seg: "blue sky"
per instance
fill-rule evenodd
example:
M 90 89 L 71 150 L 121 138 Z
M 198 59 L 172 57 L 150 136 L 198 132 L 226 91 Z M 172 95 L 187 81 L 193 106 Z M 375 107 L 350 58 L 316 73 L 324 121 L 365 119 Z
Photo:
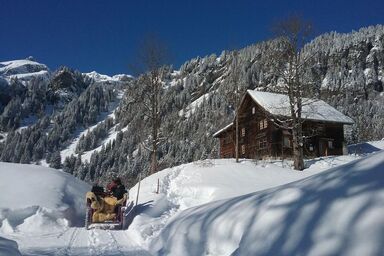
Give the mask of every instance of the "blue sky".
M 119 0 L 76 0 L 35 0 L 0 0 L 0 61 L 34 56 L 36 60 L 46 64 L 53 70 L 59 66 L 64 65 L 86 72 L 94 70 L 105 74 L 130 73 L 129 65 L 133 63 L 141 41 L 150 34 L 156 34 L 168 48 L 171 55 L 171 61 L 176 68 L 191 58 L 215 53 L 220 54 L 222 50 L 240 48 L 267 39 L 271 37 L 270 28 L 272 24 L 293 13 L 299 14 L 313 23 L 316 30 L 315 35 L 330 31 L 347 32 L 366 26 L 384 23 L 384 0 L 357 1 L 353 0 L 348 1 L 328 0 L 317 1 L 273 0 L 263 1 L 239 0 L 235 1 L 225 0 L 217 1 L 201 0 L 187 1 L 143 0 L 139 1 Z

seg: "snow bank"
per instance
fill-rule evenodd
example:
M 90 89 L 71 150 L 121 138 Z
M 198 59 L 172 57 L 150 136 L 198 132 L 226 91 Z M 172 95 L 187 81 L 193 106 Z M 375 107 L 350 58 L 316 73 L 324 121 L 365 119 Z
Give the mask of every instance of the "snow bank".
M 374 141 L 366 142 L 350 145 L 348 146 L 348 150 L 349 154 L 364 154 L 376 152 L 384 149 L 384 139 L 383 139 L 379 141 Z
M 0 163 L 0 185 L 2 192 L 0 195 L 0 234 L 35 233 L 48 233 L 64 229 L 70 226 L 82 226 L 85 210 L 84 195 L 90 188 L 90 186 L 68 174 L 54 169 L 38 166 L 7 163 Z
M 150 245 L 151 252 L 157 255 L 381 255 L 384 250 L 383 236 L 384 230 L 384 152 L 382 151 L 359 160 L 329 170 L 305 179 L 260 192 L 251 193 L 238 197 L 227 199 L 188 209 L 181 212 L 172 218 Z M 234 179 L 233 184 L 243 190 L 243 183 L 238 183 Z M 249 177 L 255 183 L 259 182 L 253 177 Z M 248 181 L 244 186 L 249 186 L 252 182 Z M 276 178 L 275 174 L 271 173 L 272 178 Z
M 19 252 L 17 242 L 1 237 L 0 238 L 0 256 L 21 256 L 21 253 Z
M 358 158 L 358 156 L 337 156 L 308 161 L 307 164 L 310 167 L 304 171 L 300 172 L 292 170 L 291 163 L 278 161 L 274 162 L 264 161 L 255 162 L 250 160 L 242 160 L 237 164 L 234 159 L 228 159 L 208 160 L 191 163 L 164 170 L 144 179 L 141 184 L 138 212 L 139 215 L 135 218 L 128 231 L 128 236 L 135 238 L 136 242 L 146 247 L 154 237 L 158 235 L 160 231 L 171 217 L 183 210 L 217 200 L 225 199 L 266 189 L 298 180 L 318 173 L 333 167 L 340 165 Z M 131 200 L 135 200 L 137 192 L 137 185 L 130 190 Z M 157 183 L 159 179 L 160 185 L 160 193 L 156 195 Z

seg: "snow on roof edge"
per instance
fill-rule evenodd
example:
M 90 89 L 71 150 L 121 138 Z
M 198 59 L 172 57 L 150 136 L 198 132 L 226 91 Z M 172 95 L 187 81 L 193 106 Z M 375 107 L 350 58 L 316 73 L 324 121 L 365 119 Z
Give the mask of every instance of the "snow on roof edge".
M 213 137 L 216 137 L 217 136 L 228 129 L 233 126 L 233 122 L 229 124 L 224 127 L 215 133 L 214 132 Z

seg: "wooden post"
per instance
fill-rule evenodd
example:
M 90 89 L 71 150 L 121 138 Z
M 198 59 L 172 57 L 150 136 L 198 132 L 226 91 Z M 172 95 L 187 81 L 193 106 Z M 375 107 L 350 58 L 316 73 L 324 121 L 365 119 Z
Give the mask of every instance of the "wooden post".
M 235 139 L 235 151 L 236 159 L 236 163 L 239 163 L 239 121 L 238 112 L 238 108 L 237 106 L 236 113 L 236 118 L 235 123 L 236 121 L 235 128 L 235 134 L 236 132 Z
M 137 206 L 138 202 L 140 188 L 141 178 L 141 173 L 139 173 L 139 180 L 137 192 L 136 203 L 135 205 Z
M 157 185 L 157 189 L 156 193 L 159 194 L 160 183 L 159 182 L 159 177 L 158 179 Z

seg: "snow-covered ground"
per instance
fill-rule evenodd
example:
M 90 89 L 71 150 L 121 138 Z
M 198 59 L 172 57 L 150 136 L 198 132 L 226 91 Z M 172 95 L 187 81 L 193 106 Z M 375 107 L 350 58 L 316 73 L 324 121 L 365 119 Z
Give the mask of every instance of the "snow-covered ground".
M 149 255 L 140 246 L 130 241 L 125 232 L 115 232 L 103 230 L 87 230 L 83 229 L 85 208 L 85 193 L 90 190 L 90 186 L 68 174 L 58 170 L 40 166 L 5 163 L 0 163 L 0 185 L 1 189 L 0 198 L 0 256 L 18 255 L 17 244 L 20 251 L 23 255 L 125 255 Z
M 360 154 L 315 159 L 306 162 L 308 168 L 301 172 L 292 170 L 290 162 L 241 160 L 238 164 L 232 159 L 208 160 L 191 163 L 164 170 L 142 180 L 136 215 L 128 229 L 124 231 L 96 230 L 86 230 L 82 227 L 84 216 L 84 194 L 91 187 L 63 172 L 41 166 L 0 163 L 0 187 L 5 193 L 0 193 L 0 255 L 18 255 L 16 242 L 21 253 L 25 255 L 149 255 L 149 251 L 156 255 L 251 255 L 380 255 L 384 249 L 382 244 L 384 229 L 383 215 L 384 211 L 384 151 L 376 151 L 384 148 L 384 141 L 359 144 Z M 138 184 L 130 192 L 130 201 L 136 201 Z M 159 180 L 159 194 L 155 193 Z
M 224 159 L 200 161 L 164 170 L 144 179 L 141 184 L 139 199 L 139 209 L 140 215 L 135 218 L 129 230 L 130 236 L 135 238 L 136 242 L 148 248 L 152 241 L 164 227 L 170 218 L 182 211 L 193 207 L 218 200 L 231 198 L 237 196 L 275 187 L 280 185 L 299 180 L 360 158 L 359 154 L 343 156 L 321 158 L 314 160 L 307 161 L 308 168 L 301 172 L 296 171 L 292 169 L 292 162 L 283 161 L 261 161 L 255 162 L 251 160 L 242 160 L 237 164 L 234 159 Z M 137 193 L 138 184 L 129 191 L 133 201 Z M 158 180 L 160 185 L 160 193 L 156 194 Z
M 383 255 L 384 249 L 384 150 L 375 154 L 329 170 L 302 180 L 260 192 L 256 192 L 207 204 L 202 206 L 187 209 L 172 218 L 161 231 L 160 235 L 155 238 L 149 246 L 153 254 L 162 255 Z
M 84 199 L 78 196 L 89 190 L 89 185 L 81 181 L 66 173 L 53 169 L 39 166 L 8 163 L 0 163 L 0 185 L 1 189 L 0 198 L 0 236 L 6 236 L 13 240 L 17 240 L 22 251 L 32 246 L 40 246 L 35 243 L 34 236 L 43 237 L 62 232 L 73 226 L 82 226 L 85 208 Z

